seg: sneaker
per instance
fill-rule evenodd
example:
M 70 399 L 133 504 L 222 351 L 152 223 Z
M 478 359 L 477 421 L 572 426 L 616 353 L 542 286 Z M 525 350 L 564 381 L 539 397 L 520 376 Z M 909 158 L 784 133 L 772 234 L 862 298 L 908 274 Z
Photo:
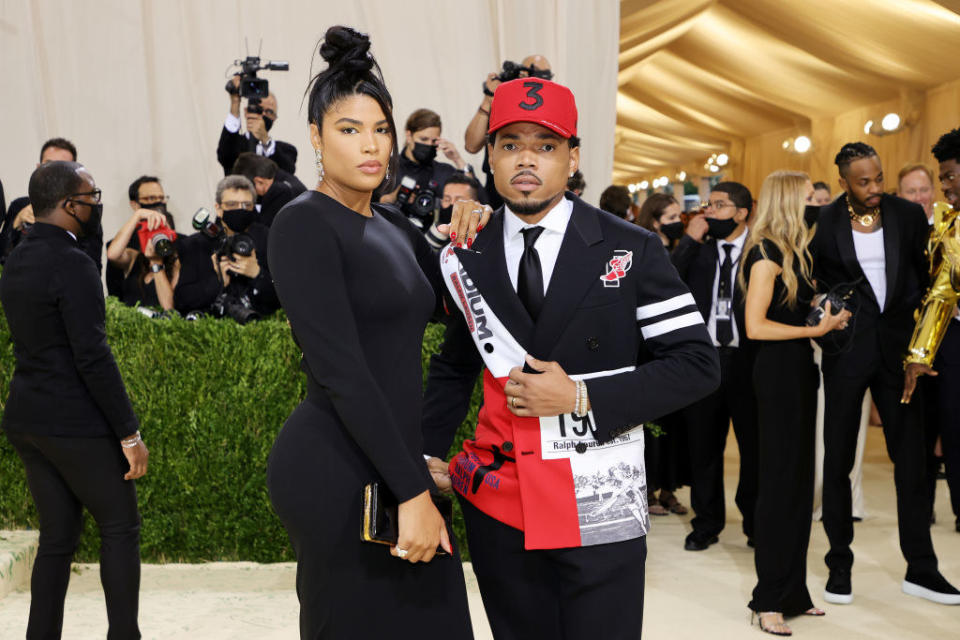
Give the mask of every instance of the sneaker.
M 831 570 L 829 576 L 824 593 L 824 598 L 826 602 L 833 604 L 850 604 L 853 600 L 851 581 L 851 574 L 849 570 Z
M 906 594 L 926 599 L 943 605 L 960 605 L 960 592 L 955 588 L 937 571 L 920 573 L 908 570 L 907 574 L 902 584 L 902 591 Z

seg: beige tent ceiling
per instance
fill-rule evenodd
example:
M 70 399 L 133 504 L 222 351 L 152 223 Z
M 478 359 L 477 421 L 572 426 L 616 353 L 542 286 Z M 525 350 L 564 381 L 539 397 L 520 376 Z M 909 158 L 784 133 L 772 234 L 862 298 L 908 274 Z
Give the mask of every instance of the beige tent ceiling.
M 898 98 L 908 102 L 911 94 L 960 78 L 955 52 L 960 38 L 960 1 L 896 0 L 622 0 L 614 182 L 625 183 L 679 169 L 697 172 L 712 153 L 741 149 L 747 139 L 782 130 L 808 133 L 813 120 L 835 117 L 853 109 Z

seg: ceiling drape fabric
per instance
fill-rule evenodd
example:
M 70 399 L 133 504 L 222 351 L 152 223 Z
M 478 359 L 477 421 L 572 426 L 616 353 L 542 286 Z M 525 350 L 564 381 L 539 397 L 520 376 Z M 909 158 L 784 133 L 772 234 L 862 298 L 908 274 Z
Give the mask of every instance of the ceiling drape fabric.
M 703 164 L 712 153 L 729 153 L 730 163 L 723 173 L 757 191 L 765 175 L 783 167 L 807 171 L 814 180 L 837 181 L 833 157 L 844 142 L 862 140 L 876 147 L 890 176 L 907 162 L 934 163 L 928 149 L 940 134 L 960 125 L 959 70 L 948 51 L 960 36 L 960 2 L 921 0 L 874 0 L 867 2 L 748 0 L 624 0 L 621 4 L 621 26 L 614 181 L 625 183 L 686 171 L 691 178 L 710 174 Z M 898 112 L 907 122 L 900 132 L 882 137 L 864 134 L 864 124 L 869 120 L 879 121 L 888 112 Z M 813 146 L 806 155 L 784 151 L 783 142 L 799 135 L 810 136 Z

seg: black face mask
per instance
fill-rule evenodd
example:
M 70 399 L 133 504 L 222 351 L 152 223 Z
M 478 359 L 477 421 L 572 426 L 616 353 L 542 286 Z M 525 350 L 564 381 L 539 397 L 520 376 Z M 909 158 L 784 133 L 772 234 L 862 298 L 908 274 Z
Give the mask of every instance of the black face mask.
M 274 119 L 264 115 L 263 118 L 264 124 L 266 131 L 270 131 L 274 123 Z
M 671 223 L 661 224 L 660 231 L 671 241 L 679 240 L 684 235 L 684 226 L 682 221 Z
M 725 219 L 706 218 L 708 225 L 708 235 L 713 238 L 720 240 L 729 237 L 734 231 L 738 224 L 733 218 Z
M 820 210 L 820 206 L 816 205 L 809 205 L 805 206 L 804 219 L 805 222 L 808 227 L 812 227 L 817 221 L 819 216 Z
M 418 142 L 414 144 L 412 152 L 413 157 L 418 164 L 424 165 L 432 163 L 437 153 L 437 147 L 433 145 L 423 144 Z
M 256 212 L 252 210 L 241 209 L 223 210 L 222 221 L 228 228 L 237 233 L 245 231 L 256 219 Z
M 437 220 L 437 224 L 449 224 L 451 220 L 452 214 L 452 206 L 442 207 L 439 210 L 439 216 Z
M 166 202 L 156 202 L 155 203 L 145 204 L 138 202 L 140 208 L 157 211 L 166 215 L 167 211 Z
M 102 203 L 92 204 L 76 200 L 73 200 L 74 204 L 89 207 L 90 213 L 86 221 L 80 219 L 78 216 L 71 214 L 77 220 L 81 227 L 80 234 L 83 237 L 95 236 L 98 232 L 100 228 L 102 217 L 103 207 Z

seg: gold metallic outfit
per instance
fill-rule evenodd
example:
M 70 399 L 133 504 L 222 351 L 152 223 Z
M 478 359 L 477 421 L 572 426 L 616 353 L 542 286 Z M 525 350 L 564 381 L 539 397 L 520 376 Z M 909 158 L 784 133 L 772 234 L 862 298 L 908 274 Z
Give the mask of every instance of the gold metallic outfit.
M 924 298 L 916 325 L 908 347 L 905 364 L 918 363 L 931 366 L 953 315 L 960 296 L 960 213 L 944 202 L 937 202 L 934 206 L 934 222 L 931 228 L 927 251 L 930 262 L 930 286 Z

